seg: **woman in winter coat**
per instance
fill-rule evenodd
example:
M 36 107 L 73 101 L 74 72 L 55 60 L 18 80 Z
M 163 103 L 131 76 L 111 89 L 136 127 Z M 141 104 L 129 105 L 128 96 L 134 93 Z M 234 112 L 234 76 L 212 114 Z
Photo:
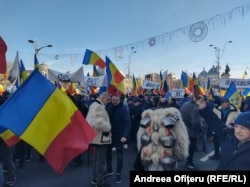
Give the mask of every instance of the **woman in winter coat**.
M 206 100 L 205 102 L 203 97 L 202 99 L 195 101 L 199 107 L 200 111 L 199 111 L 201 115 L 205 120 L 210 129 L 212 129 L 218 136 L 221 143 L 221 155 L 219 163 L 217 170 L 230 170 L 237 171 L 241 170 L 243 171 L 250 170 L 250 156 L 249 158 L 250 152 L 250 112 L 240 113 L 236 118 L 234 122 L 233 127 L 227 127 L 224 122 L 219 119 L 216 115 L 207 105 Z

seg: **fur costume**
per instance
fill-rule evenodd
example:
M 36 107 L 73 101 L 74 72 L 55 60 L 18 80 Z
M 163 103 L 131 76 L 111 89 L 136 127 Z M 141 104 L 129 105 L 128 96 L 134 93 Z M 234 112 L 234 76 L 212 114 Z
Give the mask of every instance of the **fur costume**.
M 107 112 L 105 108 L 105 105 L 101 102 L 99 98 L 97 98 L 96 101 L 93 102 L 89 108 L 88 115 L 87 113 L 86 119 L 90 125 L 94 128 L 97 134 L 95 138 L 92 140 L 91 144 L 97 145 L 110 144 L 111 144 L 111 131 L 110 133 L 111 127 L 110 120 Z
M 137 134 L 137 148 L 141 155 L 141 162 L 145 170 L 173 170 L 177 168 L 178 161 L 185 159 L 188 155 L 189 143 L 189 139 L 187 129 L 183 121 L 179 110 L 173 107 L 161 109 L 152 110 L 150 109 L 146 110 L 142 113 L 142 117 L 140 127 Z

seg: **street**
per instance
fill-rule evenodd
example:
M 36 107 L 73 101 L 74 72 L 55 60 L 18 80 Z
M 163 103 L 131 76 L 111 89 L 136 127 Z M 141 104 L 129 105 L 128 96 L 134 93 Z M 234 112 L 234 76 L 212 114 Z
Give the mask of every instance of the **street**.
M 38 161 L 38 156 L 37 152 L 33 149 L 33 160 L 30 162 L 26 162 L 26 165 L 23 171 L 20 171 L 20 169 L 17 169 L 17 181 L 15 185 L 17 187 L 82 187 L 90 187 L 95 186 L 90 183 L 92 179 L 91 176 L 91 153 L 84 152 L 82 157 L 83 159 L 83 166 L 77 167 L 72 167 L 68 166 L 62 175 L 56 174 L 49 164 L 45 161 Z M 124 166 L 122 176 L 122 183 L 118 184 L 115 183 L 115 175 L 108 177 L 108 181 L 114 186 L 125 187 L 129 187 L 130 181 L 129 171 L 133 170 L 133 162 L 135 159 L 137 152 L 135 146 L 135 142 L 131 142 L 128 147 L 128 149 L 124 149 Z M 199 152 L 201 151 L 195 153 L 195 157 L 194 164 L 201 170 L 207 171 L 215 170 L 218 163 L 218 161 L 209 160 L 209 156 L 213 155 L 213 146 L 212 141 L 207 141 L 207 153 Z M 185 167 L 185 163 L 183 160 L 179 165 L 178 170 L 182 171 L 182 169 L 186 171 Z M 113 154 L 113 167 L 115 172 L 116 155 L 114 151 Z M 202 147 L 199 144 L 198 147 Z

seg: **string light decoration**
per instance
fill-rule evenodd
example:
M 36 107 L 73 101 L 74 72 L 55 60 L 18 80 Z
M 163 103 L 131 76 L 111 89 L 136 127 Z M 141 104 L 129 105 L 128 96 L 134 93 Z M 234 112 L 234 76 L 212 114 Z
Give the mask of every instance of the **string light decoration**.
M 138 41 L 128 44 L 106 49 L 96 51 L 98 55 L 103 56 L 111 56 L 119 60 L 123 59 L 125 55 L 124 54 L 129 52 L 132 46 L 138 50 L 142 49 L 154 47 L 158 45 L 165 45 L 167 41 L 172 41 L 174 37 L 178 36 L 180 34 L 188 35 L 189 39 L 194 42 L 199 42 L 207 36 L 208 30 L 211 26 L 212 30 L 214 30 L 218 24 L 223 25 L 229 24 L 234 18 L 239 16 L 245 18 L 246 14 L 250 12 L 250 3 L 242 6 L 233 8 L 233 9 L 225 13 L 220 14 L 212 17 L 208 19 L 199 21 L 199 22 L 168 32 L 142 40 Z M 46 61 L 57 60 L 68 58 L 71 60 L 71 64 L 74 64 L 75 61 L 82 60 L 84 53 L 66 54 L 47 54 L 39 53 L 39 59 L 46 62 Z
M 149 41 L 149 46 L 153 47 L 156 43 L 156 41 L 154 37 L 152 38 L 150 38 Z
M 208 29 L 207 25 L 203 22 L 198 22 L 200 23 L 196 23 L 192 25 L 191 25 L 188 35 L 191 41 L 195 42 L 199 42 L 203 40 L 207 35 L 208 31 Z

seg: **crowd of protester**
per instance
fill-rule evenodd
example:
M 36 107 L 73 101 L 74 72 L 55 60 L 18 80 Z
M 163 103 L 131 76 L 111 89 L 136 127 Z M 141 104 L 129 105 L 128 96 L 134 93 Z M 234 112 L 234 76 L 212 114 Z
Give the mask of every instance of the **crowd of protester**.
M 122 183 L 122 172 L 124 160 L 123 155 L 123 149 L 127 148 L 128 142 L 137 142 L 136 136 L 141 123 L 142 113 L 147 110 L 154 110 L 162 108 L 174 107 L 179 111 L 188 131 L 189 141 L 189 153 L 186 159 L 186 168 L 189 170 L 199 170 L 193 162 L 193 157 L 196 151 L 199 150 L 198 144 L 198 140 L 202 139 L 202 151 L 206 152 L 206 140 L 212 140 L 214 145 L 214 155 L 209 159 L 219 160 L 218 170 L 249 170 L 250 162 L 248 155 L 250 148 L 250 96 L 244 99 L 240 108 L 236 107 L 227 99 L 217 97 L 210 100 L 203 96 L 185 94 L 183 98 L 174 98 L 168 99 L 163 96 L 151 93 L 137 96 L 127 95 L 111 95 L 105 92 L 100 95 L 96 94 L 88 95 L 84 94 L 68 95 L 80 110 L 87 120 L 98 133 L 97 137 L 93 141 L 90 145 L 94 151 L 92 162 L 92 178 L 91 183 L 100 186 L 110 186 L 105 179 L 107 177 L 116 173 L 116 183 Z M 33 148 L 26 143 L 21 141 L 12 147 L 8 147 L 2 139 L 0 139 L 0 159 L 1 163 L 0 167 L 5 173 L 0 173 L 0 184 L 4 181 L 9 186 L 13 186 L 16 181 L 16 168 L 25 169 L 25 163 L 32 160 L 32 154 Z M 71 167 L 82 166 L 82 154 L 74 158 L 70 164 Z M 116 166 L 112 166 L 112 150 L 116 150 Z M 9 94 L 5 92 L 1 98 L 1 105 L 8 98 Z M 41 154 L 39 159 L 43 160 Z M 235 157 L 239 154 L 239 158 Z M 227 130 L 222 130 L 227 127 Z

